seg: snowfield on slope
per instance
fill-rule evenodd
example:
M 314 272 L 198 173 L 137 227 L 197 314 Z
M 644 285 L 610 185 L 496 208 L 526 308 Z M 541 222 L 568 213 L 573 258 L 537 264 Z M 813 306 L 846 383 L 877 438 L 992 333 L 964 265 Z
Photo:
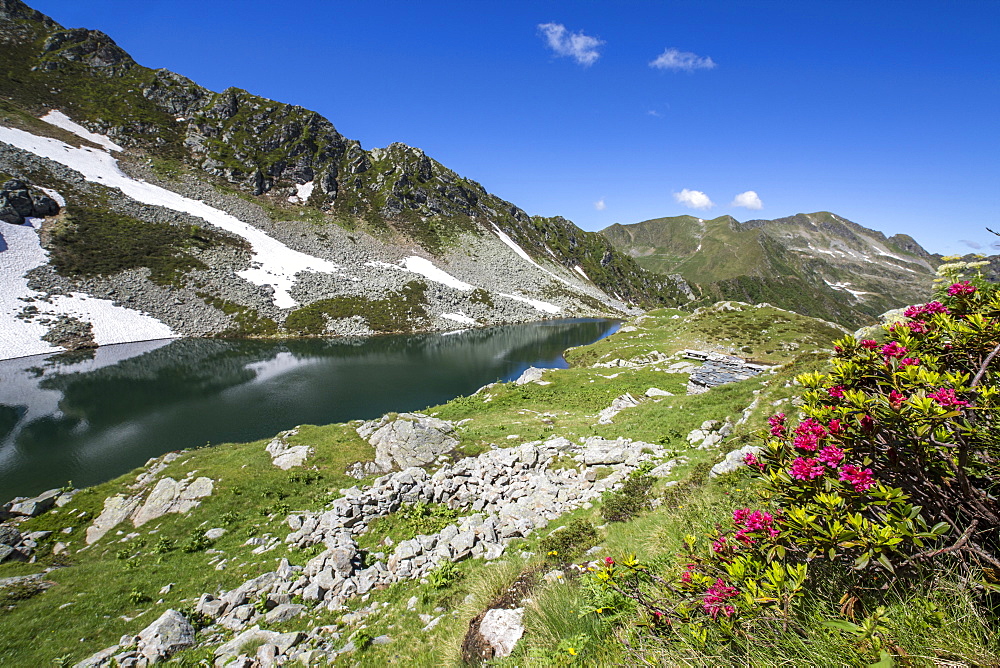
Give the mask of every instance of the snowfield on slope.
M 48 328 L 42 324 L 17 317 L 29 303 L 38 309 L 37 318 L 71 316 L 92 324 L 95 341 L 100 345 L 138 341 L 172 338 L 179 336 L 162 322 L 144 313 L 116 305 L 109 300 L 96 298 L 80 293 L 53 296 L 46 302 L 38 298 L 45 296 L 29 288 L 25 273 L 48 262 L 48 253 L 41 247 L 38 231 L 41 219 L 29 219 L 25 225 L 0 224 L 0 281 L 5 286 L 0 292 L 0 360 L 40 354 L 59 352 L 64 350 L 43 340 Z
M 237 274 L 258 286 L 270 286 L 274 292 L 274 304 L 280 308 L 294 308 L 298 303 L 289 295 L 298 273 L 308 271 L 323 273 L 335 273 L 340 268 L 333 263 L 292 249 L 258 229 L 225 212 L 210 206 L 202 201 L 191 199 L 161 187 L 128 176 L 120 170 L 116 159 L 107 152 L 86 147 L 76 148 L 58 140 L 37 136 L 21 130 L 0 126 L 0 141 L 54 161 L 82 174 L 86 180 L 117 189 L 130 198 L 146 204 L 160 206 L 198 217 L 213 225 L 242 237 L 249 242 L 253 254 L 252 267 Z M 66 123 L 52 112 L 42 120 L 56 119 L 62 128 L 70 130 L 75 123 Z M 84 130 L 76 134 L 91 141 L 93 134 Z

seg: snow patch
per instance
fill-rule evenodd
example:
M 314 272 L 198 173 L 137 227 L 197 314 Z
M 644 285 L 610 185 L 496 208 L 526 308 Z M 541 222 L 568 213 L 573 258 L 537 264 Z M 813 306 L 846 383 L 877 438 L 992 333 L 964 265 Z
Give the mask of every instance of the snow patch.
M 304 184 L 296 185 L 296 194 L 289 197 L 288 201 L 292 203 L 306 203 L 314 190 L 315 184 L 313 180 Z
M 548 274 L 554 278 L 567 285 L 573 285 L 569 282 L 543 267 L 536 262 L 510 237 L 505 233 L 494 223 L 493 226 L 496 234 L 501 241 L 514 250 L 514 252 L 536 268 Z
M 64 208 L 66 206 L 66 202 L 62 195 L 56 190 L 37 186 L 36 187 L 52 199 L 58 204 L 60 208 Z
M 585 272 L 580 265 L 576 265 L 575 267 L 574 265 L 574 271 L 581 275 L 584 279 L 589 280 L 590 280 L 586 273 Z
M 462 324 L 469 325 L 478 325 L 477 321 L 474 319 L 461 313 L 444 313 L 439 317 L 446 319 Z
M 70 132 L 82 138 L 99 145 L 110 151 L 116 151 L 121 152 L 125 150 L 124 148 L 114 142 L 107 136 L 91 132 L 81 125 L 73 121 L 62 112 L 58 110 L 50 110 L 47 114 L 40 119 L 45 122 Z
M 825 283 L 832 288 L 837 290 L 846 291 L 856 298 L 860 299 L 862 295 L 873 294 L 869 292 L 853 290 L 848 282 L 842 282 L 832 283 L 824 278 Z
M 331 262 L 292 249 L 258 229 L 225 212 L 210 206 L 203 201 L 190 199 L 172 191 L 125 175 L 118 167 L 117 160 L 108 153 L 86 147 L 76 148 L 57 140 L 38 136 L 16 129 L 0 126 L 0 141 L 54 161 L 81 173 L 86 180 L 117 189 L 127 196 L 142 203 L 160 206 L 195 216 L 248 240 L 253 254 L 251 268 L 237 274 L 255 285 L 272 287 L 274 304 L 280 308 L 294 308 L 298 303 L 289 295 L 298 273 L 305 271 L 332 273 L 338 270 L 338 266 Z
M 539 311 L 552 314 L 558 313 L 562 310 L 560 307 L 545 301 L 537 300 L 517 295 L 502 293 L 496 293 L 501 296 L 518 301 L 529 304 Z
M 41 246 L 37 231 L 42 220 L 30 218 L 25 225 L 0 224 L 0 236 L 3 242 L 0 247 L 0 281 L 5 287 L 0 293 L 0 360 L 63 351 L 42 339 L 49 329 L 35 320 L 47 317 L 71 316 L 92 324 L 95 341 L 100 345 L 138 341 L 174 338 L 179 336 L 162 322 L 144 313 L 116 305 L 110 301 L 75 292 L 68 295 L 53 295 L 47 302 L 41 299 L 44 295 L 28 287 L 27 272 L 48 262 L 48 253 Z M 37 307 L 38 313 L 30 321 L 16 317 L 29 304 Z

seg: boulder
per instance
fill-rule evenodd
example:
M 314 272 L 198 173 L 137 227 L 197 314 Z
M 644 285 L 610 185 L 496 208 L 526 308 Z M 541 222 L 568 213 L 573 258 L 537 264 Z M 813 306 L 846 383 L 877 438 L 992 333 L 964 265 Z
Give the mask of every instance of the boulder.
M 166 476 L 158 482 L 150 494 L 145 503 L 133 516 L 132 520 L 135 527 L 139 527 L 148 522 L 169 513 L 176 513 L 183 514 L 200 504 L 200 499 L 210 495 L 213 491 L 214 481 L 206 477 L 200 477 L 186 484 L 182 481 L 177 481 Z
M 298 433 L 297 428 L 280 433 L 266 445 L 266 450 L 271 456 L 274 465 L 284 470 L 303 465 L 306 459 L 314 453 L 313 448 L 305 445 L 291 446 L 285 441 L 287 437 Z
M 629 393 L 616 398 L 609 407 L 602 410 L 598 413 L 599 419 L 598 424 L 611 424 L 613 417 L 623 410 L 627 408 L 638 406 L 640 401 L 634 397 Z
M 723 461 L 714 465 L 710 471 L 710 477 L 715 477 L 735 472 L 740 468 L 746 466 L 744 459 L 747 453 L 759 454 L 764 449 L 760 446 L 748 445 L 742 448 L 728 452 Z
M 533 367 L 529 367 L 514 381 L 516 385 L 524 385 L 531 382 L 536 382 L 541 380 L 543 375 L 543 369 Z
M 92 525 L 87 528 L 85 542 L 89 545 L 94 543 L 109 531 L 132 514 L 140 504 L 140 499 L 136 497 L 125 497 L 121 495 L 116 495 L 105 499 L 103 511 L 94 521 Z
M 20 542 L 22 537 L 21 534 L 17 528 L 9 524 L 2 524 L 0 527 L 0 545 L 17 546 Z
M 138 651 L 151 663 L 167 659 L 175 653 L 194 645 L 195 629 L 181 613 L 172 609 L 168 609 L 155 621 L 138 634 L 139 640 L 137 646 Z
M 522 636 L 524 632 L 523 620 L 524 608 L 514 609 L 491 609 L 486 612 L 480 623 L 479 633 L 486 642 L 492 647 L 495 657 L 501 658 L 510 656 L 516 643 Z
M 645 391 L 645 397 L 655 397 L 674 396 L 673 393 L 655 387 L 651 387 Z
M 451 451 L 460 443 L 454 436 L 454 425 L 450 422 L 415 413 L 403 413 L 394 418 L 389 414 L 378 420 L 365 423 L 357 429 L 358 433 L 376 448 L 375 462 L 384 471 L 388 471 L 395 467 L 402 469 L 415 466 L 425 466 L 432 463 L 441 455 Z
M 57 497 L 61 494 L 61 490 L 57 489 L 53 489 L 44 492 L 40 495 L 11 505 L 8 511 L 11 514 L 32 517 L 39 515 L 51 508 L 54 504 Z

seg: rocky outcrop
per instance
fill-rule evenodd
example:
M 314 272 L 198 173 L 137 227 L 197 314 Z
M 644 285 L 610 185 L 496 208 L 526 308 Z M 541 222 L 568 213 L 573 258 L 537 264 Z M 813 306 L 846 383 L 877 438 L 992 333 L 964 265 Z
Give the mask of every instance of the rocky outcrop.
M 45 217 L 57 214 L 60 208 L 58 204 L 50 197 L 39 191 L 30 190 L 28 184 L 24 181 L 16 179 L 6 181 L 0 191 L 0 221 L 17 225 L 23 224 L 28 217 Z
M 613 400 L 611 405 L 607 408 L 601 410 L 598 414 L 599 419 L 597 424 L 611 424 L 615 416 L 620 412 L 626 409 L 640 405 L 640 401 L 634 397 L 629 393 L 620 396 Z
M 702 365 L 693 370 L 690 374 L 687 389 L 688 394 L 700 394 L 706 392 L 713 387 L 747 379 L 774 368 L 770 366 L 751 363 L 738 357 L 711 352 L 688 350 L 683 353 L 690 359 L 698 359 L 703 360 Z
M 179 612 L 169 608 L 157 620 L 138 633 L 137 651 L 151 663 L 156 663 L 167 659 L 177 652 L 194 645 L 195 630 L 186 618 Z
M 85 541 L 88 545 L 95 543 L 109 531 L 125 520 L 130 519 L 135 527 L 139 527 L 168 513 L 186 513 L 199 505 L 201 499 L 210 495 L 214 487 L 214 482 L 211 478 L 203 477 L 178 481 L 168 476 L 159 480 L 143 502 L 142 492 L 131 496 L 117 495 L 106 498 L 102 512 L 87 529 Z M 152 482 L 147 473 L 140 476 L 135 487 L 140 490 Z M 151 465 L 151 470 L 162 470 L 163 461 Z
M 213 479 L 205 477 L 200 477 L 188 482 L 175 480 L 166 476 L 158 482 L 141 508 L 131 517 L 135 527 L 139 527 L 146 523 L 169 513 L 186 513 L 200 504 L 200 499 L 210 495 L 213 489 Z
M 479 633 L 486 642 L 492 647 L 495 657 L 502 658 L 510 656 L 516 643 L 522 636 L 525 630 L 523 624 L 524 608 L 506 609 L 498 608 L 487 611 L 480 622 Z
M 401 414 L 388 414 L 377 420 L 366 422 L 357 428 L 358 434 L 376 448 L 375 464 L 383 471 L 389 471 L 395 468 L 404 469 L 416 466 L 424 466 L 435 462 L 442 455 L 452 451 L 460 441 L 454 436 L 455 428 L 452 423 L 417 413 L 403 413 Z
M 292 429 L 278 434 L 266 447 L 266 451 L 272 458 L 272 462 L 276 467 L 286 470 L 303 465 L 306 459 L 312 455 L 314 451 L 310 446 L 303 445 L 293 446 L 288 444 L 286 439 L 297 434 L 298 429 Z

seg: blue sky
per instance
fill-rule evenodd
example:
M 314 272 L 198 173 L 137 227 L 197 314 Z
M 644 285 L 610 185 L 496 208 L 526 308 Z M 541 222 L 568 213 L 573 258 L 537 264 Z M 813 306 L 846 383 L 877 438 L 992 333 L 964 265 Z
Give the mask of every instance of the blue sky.
M 450 2 L 201 0 L 28 0 L 65 26 L 103 29 L 145 66 L 171 68 L 216 91 L 231 86 L 320 111 L 345 135 L 371 148 L 399 141 L 424 149 L 430 156 L 532 214 L 565 216 L 588 230 L 686 212 L 706 218 L 728 213 L 742 220 L 827 210 L 888 234 L 909 233 L 932 252 L 998 252 L 985 226 L 1000 230 L 1000 2 L 852 1 L 824 2 L 480 1 Z

